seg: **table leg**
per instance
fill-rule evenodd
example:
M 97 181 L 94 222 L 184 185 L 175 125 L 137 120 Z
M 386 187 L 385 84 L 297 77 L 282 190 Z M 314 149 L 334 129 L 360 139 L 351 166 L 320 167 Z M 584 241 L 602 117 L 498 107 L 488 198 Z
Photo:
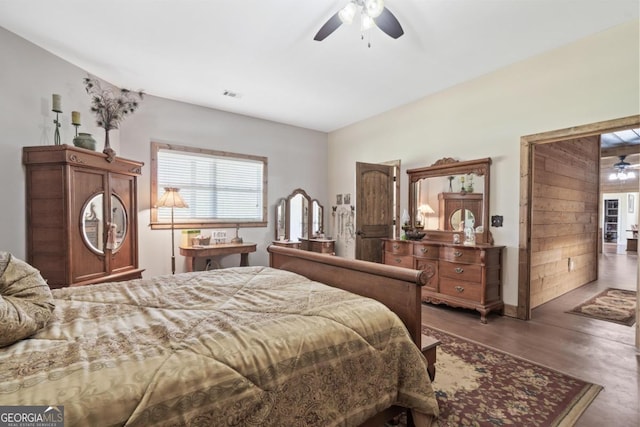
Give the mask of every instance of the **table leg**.
M 249 266 L 248 257 L 249 254 L 247 253 L 241 253 L 241 257 L 240 266 Z
M 185 257 L 187 262 L 187 272 L 191 272 L 195 271 L 196 263 L 196 257 Z

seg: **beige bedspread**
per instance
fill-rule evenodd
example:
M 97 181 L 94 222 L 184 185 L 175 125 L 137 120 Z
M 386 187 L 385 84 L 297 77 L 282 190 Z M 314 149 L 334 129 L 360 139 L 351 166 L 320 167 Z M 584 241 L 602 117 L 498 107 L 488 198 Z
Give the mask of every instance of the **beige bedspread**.
M 138 425 L 267 426 L 308 426 L 357 425 L 394 402 L 430 414 L 437 414 L 437 403 L 426 372 L 426 362 L 399 319 L 379 303 L 307 279 L 294 273 L 263 267 L 244 267 L 74 288 L 53 290 L 56 308 L 47 327 L 30 338 L 0 350 L 0 405 L 64 405 L 66 426 Z

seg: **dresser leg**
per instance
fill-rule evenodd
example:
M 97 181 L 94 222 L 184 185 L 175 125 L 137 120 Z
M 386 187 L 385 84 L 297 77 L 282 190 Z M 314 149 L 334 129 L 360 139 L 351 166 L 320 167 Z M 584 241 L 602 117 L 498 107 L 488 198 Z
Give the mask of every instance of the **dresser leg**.
M 480 311 L 481 316 L 480 320 L 482 324 L 487 324 L 487 318 L 488 310 L 478 309 L 479 313 Z

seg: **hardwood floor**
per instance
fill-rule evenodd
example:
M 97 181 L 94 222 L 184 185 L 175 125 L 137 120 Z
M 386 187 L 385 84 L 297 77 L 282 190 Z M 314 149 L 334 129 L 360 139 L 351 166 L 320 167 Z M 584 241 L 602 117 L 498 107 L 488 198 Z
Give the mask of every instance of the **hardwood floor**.
M 586 381 L 602 385 L 604 388 L 578 421 L 576 426 L 640 426 L 640 355 L 635 350 L 635 325 L 631 327 L 571 314 L 565 312 L 597 293 L 609 287 L 636 290 L 638 267 L 637 253 L 602 253 L 599 262 L 599 279 L 534 309 L 531 321 L 524 321 L 495 314 L 489 316 L 488 324 L 481 324 L 478 313 L 473 311 L 426 304 L 422 307 L 423 323 L 442 329 L 563 372 Z

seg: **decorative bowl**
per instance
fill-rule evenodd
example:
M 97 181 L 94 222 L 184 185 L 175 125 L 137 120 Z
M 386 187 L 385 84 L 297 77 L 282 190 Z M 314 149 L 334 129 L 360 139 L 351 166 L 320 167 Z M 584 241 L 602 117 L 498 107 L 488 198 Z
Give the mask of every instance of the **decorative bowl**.
M 421 240 L 425 237 L 426 233 L 422 231 L 414 230 L 407 230 L 405 233 L 408 240 Z

